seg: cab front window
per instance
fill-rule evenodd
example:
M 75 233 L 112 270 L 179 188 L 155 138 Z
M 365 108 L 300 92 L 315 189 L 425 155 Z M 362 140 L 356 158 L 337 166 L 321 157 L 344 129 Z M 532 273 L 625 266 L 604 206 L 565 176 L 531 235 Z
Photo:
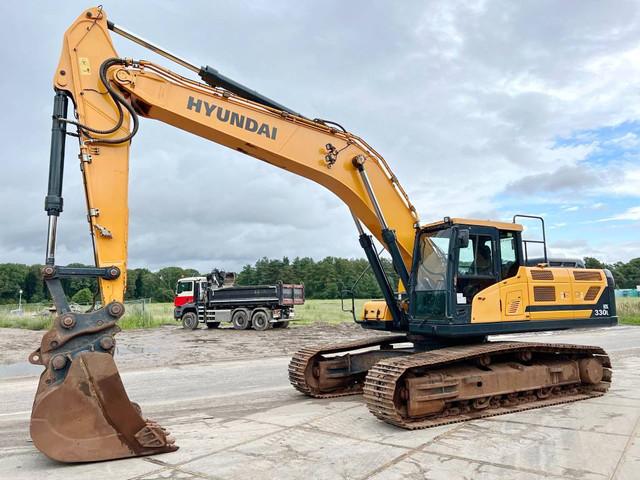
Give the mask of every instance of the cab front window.
M 185 293 L 189 293 L 193 292 L 193 281 L 181 281 L 177 283 L 176 295 L 177 294 Z
M 449 285 L 448 274 L 449 253 L 451 240 L 451 228 L 422 233 L 419 242 L 420 258 L 418 266 L 414 291 L 414 315 L 418 318 L 437 318 L 442 320 L 446 315 L 447 290 Z

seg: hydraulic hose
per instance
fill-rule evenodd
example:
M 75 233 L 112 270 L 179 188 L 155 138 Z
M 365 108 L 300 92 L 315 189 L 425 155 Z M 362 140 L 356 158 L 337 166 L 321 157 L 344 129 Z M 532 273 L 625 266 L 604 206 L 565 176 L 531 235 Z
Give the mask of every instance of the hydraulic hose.
M 115 104 L 118 111 L 118 120 L 114 126 L 105 130 L 96 129 L 69 119 L 59 119 L 62 121 L 75 125 L 85 133 L 89 138 L 88 143 L 99 144 L 117 144 L 124 143 L 132 139 L 137 132 L 139 125 L 138 115 L 133 108 L 125 99 L 125 98 L 112 87 L 107 78 L 108 69 L 112 66 L 117 65 L 125 65 L 129 62 L 124 59 L 114 57 L 106 60 L 101 64 L 99 74 L 101 80 Z M 117 131 L 122 125 L 124 121 L 124 113 L 121 106 L 124 106 L 130 114 L 133 122 L 133 128 L 128 134 L 120 138 L 113 139 L 109 138 L 96 138 L 91 136 L 89 132 L 98 135 L 108 135 Z

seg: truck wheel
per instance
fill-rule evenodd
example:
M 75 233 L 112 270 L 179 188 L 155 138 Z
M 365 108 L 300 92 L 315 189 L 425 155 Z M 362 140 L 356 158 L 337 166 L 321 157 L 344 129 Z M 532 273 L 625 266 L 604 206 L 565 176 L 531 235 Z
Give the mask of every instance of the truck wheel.
M 248 312 L 242 309 L 239 309 L 233 312 L 232 319 L 232 324 L 234 329 L 245 330 L 249 328 L 251 324 L 249 318 Z
M 220 323 L 221 322 L 207 322 L 207 327 L 210 329 L 215 329 L 219 327 Z
M 262 310 L 256 310 L 252 316 L 252 322 L 254 330 L 262 331 L 267 330 L 270 326 L 269 318 L 266 313 Z
M 289 324 L 289 321 L 281 321 L 283 322 L 279 322 L 279 328 L 288 328 Z
M 184 314 L 183 313 L 182 320 L 183 328 L 193 330 L 197 329 L 199 326 L 199 322 L 197 317 L 195 313 L 193 312 L 188 312 Z

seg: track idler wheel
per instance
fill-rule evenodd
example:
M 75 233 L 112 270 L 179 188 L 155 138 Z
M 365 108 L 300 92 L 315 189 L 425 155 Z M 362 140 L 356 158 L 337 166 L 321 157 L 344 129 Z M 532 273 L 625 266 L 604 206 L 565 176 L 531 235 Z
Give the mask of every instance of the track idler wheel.
M 154 422 L 143 418 L 139 406 L 129 400 L 112 356 L 108 353 L 85 351 L 75 356 L 64 379 L 58 383 L 52 382 L 49 368 L 42 373 L 32 411 L 30 431 L 34 445 L 50 458 L 62 462 L 88 462 L 149 455 L 177 450 L 173 440 L 164 429 Z
M 595 358 L 592 357 L 579 360 L 578 364 L 580 377 L 583 383 L 590 385 L 594 385 L 598 383 L 603 380 L 604 373 L 604 369 L 602 363 Z

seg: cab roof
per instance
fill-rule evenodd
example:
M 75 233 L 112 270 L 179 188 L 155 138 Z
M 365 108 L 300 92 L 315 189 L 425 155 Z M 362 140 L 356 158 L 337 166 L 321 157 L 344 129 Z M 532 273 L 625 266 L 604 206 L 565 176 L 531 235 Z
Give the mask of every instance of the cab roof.
M 430 228 L 442 226 L 459 225 L 485 226 L 490 227 L 494 227 L 500 230 L 523 232 L 523 227 L 521 224 L 488 220 L 484 220 L 460 218 L 452 218 L 446 217 L 442 220 L 420 226 L 422 228 Z

